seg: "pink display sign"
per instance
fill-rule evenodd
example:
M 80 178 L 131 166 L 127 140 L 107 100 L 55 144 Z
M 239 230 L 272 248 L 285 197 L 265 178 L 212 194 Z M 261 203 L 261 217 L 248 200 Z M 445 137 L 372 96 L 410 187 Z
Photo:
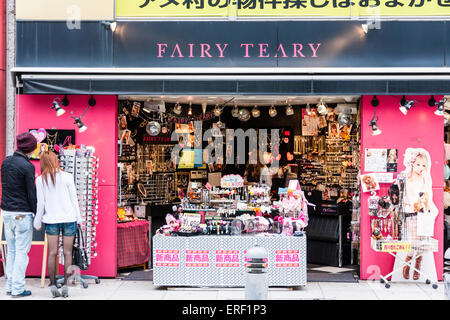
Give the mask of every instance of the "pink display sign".
M 161 267 L 179 267 L 180 263 L 180 259 L 179 250 L 156 250 L 155 259 L 155 265 Z
M 209 250 L 186 250 L 185 253 L 185 263 L 186 267 L 209 267 Z
M 299 261 L 299 250 L 277 250 L 275 253 L 275 266 L 278 267 L 298 267 L 300 266 Z
M 239 251 L 240 250 L 217 250 L 216 253 L 216 267 L 240 267 Z
M 372 129 L 369 124 L 374 115 L 374 108 L 371 103 L 373 96 L 366 96 L 362 97 L 361 124 L 361 176 L 371 172 L 369 166 L 365 168 L 366 158 L 365 149 L 397 149 L 397 171 L 393 172 L 395 180 L 399 172 L 405 172 L 407 181 L 412 176 L 412 172 L 421 178 L 416 181 L 422 182 L 422 187 L 415 188 L 426 191 L 420 192 L 427 195 L 427 207 L 434 208 L 430 212 L 437 212 L 427 224 L 432 226 L 429 235 L 439 243 L 439 249 L 435 252 L 425 252 L 419 268 L 428 276 L 442 280 L 443 268 L 443 216 L 444 154 L 444 118 L 435 114 L 436 108 L 428 105 L 429 96 L 406 96 L 406 100 L 415 100 L 417 104 L 404 115 L 399 109 L 402 96 L 376 96 L 380 103 L 376 108 L 377 126 L 382 132 L 378 135 L 372 135 Z M 405 276 L 401 265 L 405 260 L 408 252 L 398 251 L 394 253 L 395 257 L 386 252 L 377 252 L 371 247 L 372 231 L 368 202 L 371 193 L 361 192 L 360 255 L 361 279 L 379 279 L 380 275 L 385 275 L 395 270 L 400 269 L 392 277 L 392 281 L 413 281 L 424 282 L 426 277 L 422 273 L 416 281 L 413 277 L 413 271 L 410 267 L 410 276 Z M 381 183 L 376 193 L 379 197 L 388 195 L 391 183 Z M 415 169 L 410 169 L 421 164 L 426 169 L 421 173 Z M 415 206 L 415 201 L 405 201 L 405 208 L 414 204 Z M 422 149 L 420 157 L 412 156 Z M 434 96 L 435 101 L 439 101 L 443 96 Z M 410 187 L 415 184 L 407 182 Z M 411 229 L 415 232 L 417 228 Z

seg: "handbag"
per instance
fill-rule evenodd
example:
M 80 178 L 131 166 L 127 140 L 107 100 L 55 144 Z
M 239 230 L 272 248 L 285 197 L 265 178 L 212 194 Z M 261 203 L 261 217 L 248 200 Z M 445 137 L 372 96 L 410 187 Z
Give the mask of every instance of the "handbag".
M 87 253 L 84 247 L 84 240 L 79 227 L 78 229 L 77 227 L 77 231 L 76 238 L 79 240 L 73 245 L 72 258 L 72 264 L 77 266 L 82 270 L 87 270 L 89 267 Z

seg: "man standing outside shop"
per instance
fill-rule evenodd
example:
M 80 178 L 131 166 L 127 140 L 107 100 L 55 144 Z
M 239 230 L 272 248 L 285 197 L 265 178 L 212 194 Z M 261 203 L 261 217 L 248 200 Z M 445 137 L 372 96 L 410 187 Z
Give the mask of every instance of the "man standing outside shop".
M 22 133 L 17 136 L 17 149 L 13 155 L 7 157 L 3 162 L 1 166 L 1 179 L 2 187 L 1 212 L 4 223 L 4 231 L 7 244 L 6 270 L 7 282 L 6 294 L 15 297 L 23 297 L 31 295 L 31 291 L 25 289 L 25 274 L 29 260 L 28 255 L 31 245 L 33 230 L 33 216 L 36 212 L 37 203 L 35 181 L 35 169 L 29 160 L 30 155 L 37 148 L 37 140 L 31 133 Z

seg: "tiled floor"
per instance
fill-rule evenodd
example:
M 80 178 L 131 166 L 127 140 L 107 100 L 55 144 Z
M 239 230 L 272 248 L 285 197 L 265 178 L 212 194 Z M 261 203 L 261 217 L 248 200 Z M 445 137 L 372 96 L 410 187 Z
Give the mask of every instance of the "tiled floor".
M 391 288 L 387 289 L 377 281 L 360 281 L 356 283 L 310 282 L 303 288 L 299 290 L 293 290 L 289 288 L 269 288 L 269 299 L 278 300 L 326 299 L 331 300 L 444 300 L 444 285 L 440 281 L 438 289 L 433 289 L 430 285 L 410 283 L 393 283 Z M 70 297 L 67 299 L 80 300 L 113 300 L 117 299 L 124 300 L 239 300 L 245 299 L 245 292 L 243 288 L 173 288 L 163 289 L 153 286 L 151 281 L 125 281 L 118 279 L 101 279 L 101 284 L 95 284 L 92 280 L 86 290 L 80 284 L 70 285 L 69 291 Z M 27 288 L 32 291 L 32 296 L 22 299 L 41 300 L 51 299 L 48 287 L 40 288 L 40 279 L 32 278 L 27 280 Z M 0 277 L 0 300 L 14 299 L 5 294 L 5 277 Z

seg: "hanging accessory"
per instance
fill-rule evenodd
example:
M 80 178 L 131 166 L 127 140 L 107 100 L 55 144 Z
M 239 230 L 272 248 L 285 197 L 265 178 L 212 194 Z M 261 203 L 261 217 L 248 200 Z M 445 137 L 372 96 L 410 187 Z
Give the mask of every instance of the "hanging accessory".
M 77 241 L 76 242 L 73 246 L 72 256 L 73 254 L 72 263 L 72 264 L 77 266 L 82 270 L 86 270 L 89 268 L 87 252 L 86 251 L 83 237 L 80 228 L 77 228 L 77 232 L 76 237 Z

